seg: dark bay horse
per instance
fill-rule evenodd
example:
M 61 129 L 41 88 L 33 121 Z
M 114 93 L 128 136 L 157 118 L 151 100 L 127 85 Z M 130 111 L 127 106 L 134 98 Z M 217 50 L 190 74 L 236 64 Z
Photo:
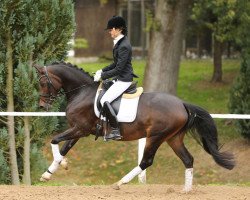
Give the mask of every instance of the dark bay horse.
M 218 142 L 217 129 L 215 124 L 209 113 L 200 107 L 186 103 L 174 96 L 164 93 L 154 92 L 150 93 L 144 92 L 140 98 L 137 114 L 135 121 L 130 123 L 119 123 L 123 141 L 137 140 L 146 137 L 146 143 L 143 156 L 141 163 L 114 185 L 117 190 L 120 186 L 127 183 L 144 170 L 153 164 L 154 157 L 159 146 L 166 141 L 176 154 L 182 161 L 185 167 L 185 182 L 184 191 L 188 192 L 192 189 L 193 169 L 193 158 L 186 148 L 183 142 L 184 136 L 187 131 L 191 131 L 193 136 L 202 146 L 207 153 L 210 154 L 217 164 L 225 168 L 230 170 L 234 168 L 235 164 L 233 155 L 229 153 L 219 151 Z M 67 99 L 66 117 L 70 128 L 52 139 L 51 143 L 54 160 L 46 172 L 41 177 L 41 181 L 49 180 L 60 164 L 65 165 L 64 157 L 67 153 L 80 138 L 95 134 L 98 120 L 94 112 L 94 100 L 99 83 L 93 81 L 93 77 L 81 69 L 68 63 L 56 63 L 51 65 L 43 67 L 36 67 L 39 74 L 40 106 L 48 110 L 54 100 L 58 94 L 65 94 Z M 60 151 L 58 144 L 63 141 L 65 142 Z

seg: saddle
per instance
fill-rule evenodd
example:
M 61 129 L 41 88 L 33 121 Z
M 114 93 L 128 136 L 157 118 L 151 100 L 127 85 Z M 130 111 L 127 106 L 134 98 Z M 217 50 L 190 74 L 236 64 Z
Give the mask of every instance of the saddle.
M 111 105 L 114 111 L 117 116 L 117 121 L 120 122 L 132 122 L 134 121 L 136 117 L 138 104 L 139 100 L 140 97 L 143 92 L 143 88 L 141 87 L 137 87 L 137 82 L 132 82 L 132 83 L 129 88 L 112 102 L 111 101 Z M 101 135 L 103 131 L 105 132 L 108 130 L 103 130 L 103 124 L 106 124 L 105 128 L 106 127 L 107 129 L 107 124 L 106 119 L 107 118 L 103 117 L 102 108 L 100 101 L 103 96 L 108 89 L 112 86 L 114 82 L 109 80 L 102 81 L 98 88 L 96 94 L 94 106 L 94 111 L 96 115 L 100 120 L 97 126 L 96 139 Z

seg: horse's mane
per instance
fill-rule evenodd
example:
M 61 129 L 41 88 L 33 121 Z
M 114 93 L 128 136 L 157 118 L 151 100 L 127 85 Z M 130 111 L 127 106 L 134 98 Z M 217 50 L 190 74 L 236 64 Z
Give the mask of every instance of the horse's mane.
M 82 73 L 92 78 L 94 77 L 90 75 L 88 71 L 87 73 L 83 68 L 79 68 L 77 65 L 73 65 L 72 63 L 67 62 L 67 63 L 63 61 L 58 61 L 54 62 L 50 65 L 61 65 L 76 69 L 77 70 L 78 70 Z

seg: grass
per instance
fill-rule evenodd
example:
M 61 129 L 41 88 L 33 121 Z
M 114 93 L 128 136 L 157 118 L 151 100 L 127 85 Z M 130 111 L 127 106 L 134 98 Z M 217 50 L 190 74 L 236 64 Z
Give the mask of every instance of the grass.
M 228 113 L 228 109 L 227 107 L 229 99 L 229 90 L 234 78 L 239 70 L 239 65 L 240 65 L 238 60 L 224 60 L 223 65 L 223 83 L 211 83 L 210 80 L 212 76 L 213 70 L 213 65 L 211 60 L 188 60 L 190 61 L 185 61 L 181 63 L 180 73 L 177 92 L 178 96 L 187 101 L 191 102 L 200 106 L 206 109 L 211 113 L 213 112 L 220 113 Z
M 70 159 L 70 171 L 59 170 L 54 176 L 54 180 L 50 184 L 80 185 L 111 184 L 117 181 L 123 176 L 137 165 L 137 141 L 125 142 L 103 142 L 101 138 L 95 141 L 93 136 L 81 139 L 69 153 L 67 157 Z M 177 95 L 182 99 L 193 104 L 201 106 L 211 113 L 228 113 L 229 91 L 234 78 L 238 74 L 240 64 L 238 60 L 224 60 L 223 65 L 223 82 L 215 84 L 210 82 L 213 69 L 212 61 L 208 60 L 183 60 L 181 64 L 178 83 Z M 203 151 L 201 147 L 188 135 L 185 139 L 185 144 L 195 159 L 195 181 L 200 184 L 217 183 L 224 182 L 222 183 L 236 184 L 239 182 L 238 173 L 233 174 L 229 172 L 225 172 L 215 164 L 211 157 Z M 155 158 L 153 166 L 147 170 L 147 183 L 183 184 L 183 175 L 184 167 L 180 160 L 169 147 L 164 143 L 159 149 Z M 219 138 L 222 143 L 229 143 L 233 140 L 236 140 L 240 137 L 230 120 L 220 119 L 215 119 L 219 132 Z M 98 63 L 84 63 L 79 65 L 90 73 L 102 68 L 110 63 L 108 62 L 100 62 Z M 145 61 L 134 61 L 133 64 L 135 73 L 140 76 L 139 85 L 142 85 L 142 79 L 145 65 Z M 52 161 L 50 147 L 48 143 L 45 149 L 46 158 Z M 249 180 L 243 176 L 240 180 L 241 184 L 249 185 Z M 134 179 L 132 183 L 136 184 L 138 179 Z

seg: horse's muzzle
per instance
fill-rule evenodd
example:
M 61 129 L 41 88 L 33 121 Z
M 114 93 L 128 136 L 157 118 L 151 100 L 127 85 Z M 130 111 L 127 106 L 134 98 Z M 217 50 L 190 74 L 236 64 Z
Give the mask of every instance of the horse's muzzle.
M 41 109 L 45 109 L 43 110 L 49 111 L 49 110 L 51 107 L 52 106 L 48 103 L 41 100 L 39 102 L 39 108 Z

